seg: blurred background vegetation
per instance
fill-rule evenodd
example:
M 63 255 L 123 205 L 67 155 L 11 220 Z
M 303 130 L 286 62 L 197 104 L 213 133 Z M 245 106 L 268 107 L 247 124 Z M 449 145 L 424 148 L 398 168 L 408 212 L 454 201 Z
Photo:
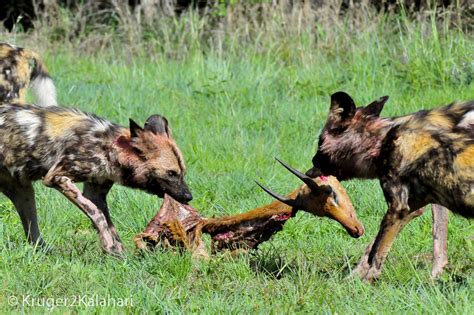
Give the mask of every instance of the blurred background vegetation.
M 320 129 L 326 118 L 330 93 L 344 89 L 362 106 L 383 95 L 390 95 L 383 116 L 401 115 L 459 100 L 474 100 L 474 41 L 473 0 L 437 1 L 433 0 L 381 1 L 370 0 L 256 1 L 109 0 L 105 1 L 1 0 L 0 39 L 41 53 L 58 88 L 59 103 L 92 112 L 125 125 L 130 117 L 142 122 L 151 114 L 166 114 L 188 165 L 187 179 L 195 198 L 192 203 L 205 216 L 242 213 L 272 200 L 254 184 L 255 178 L 284 194 L 301 183 L 273 161 L 274 155 L 303 170 L 310 167 Z M 7 305 L 8 296 L 67 297 L 85 294 L 92 296 L 133 297 L 134 305 L 129 308 L 57 308 L 52 312 L 141 313 L 145 309 L 158 314 L 202 313 L 219 314 L 299 313 L 378 314 L 474 314 L 473 237 L 474 225 L 466 219 L 451 215 L 449 227 L 449 268 L 440 281 L 429 279 L 432 217 L 429 212 L 406 227 L 392 248 L 380 281 L 374 286 L 344 279 L 377 233 L 387 206 L 377 181 L 343 182 L 367 231 L 363 238 L 353 239 L 333 220 L 318 220 L 302 212 L 285 225 L 285 229 L 255 253 L 236 257 L 221 255 L 208 262 L 197 262 L 187 256 L 161 250 L 149 255 L 136 255 L 132 239 L 155 214 L 161 202 L 156 197 L 121 187 L 114 187 L 109 198 L 113 219 L 128 251 L 121 261 L 101 255 L 96 234 L 87 218 L 59 194 L 37 183 L 37 198 L 43 236 L 50 246 L 44 251 L 36 251 L 26 243 L 19 218 L 8 199 L 0 196 L 0 314 L 15 312 L 45 313 L 45 309 Z
M 350 33 L 362 29 L 366 29 L 387 21 L 394 21 L 393 17 L 422 21 L 429 17 L 431 21 L 449 28 L 457 28 L 464 31 L 472 31 L 474 24 L 474 0 L 468 0 L 246 0 L 30 0 L 2 0 L 0 6 L 0 18 L 4 31 L 29 33 L 45 35 L 49 43 L 72 44 L 77 51 L 100 52 L 106 48 L 113 46 L 114 42 L 131 44 L 126 52 L 149 51 L 170 53 L 170 57 L 179 57 L 194 49 L 204 50 L 208 48 L 222 53 L 235 45 L 252 42 L 260 50 L 282 43 L 287 46 L 287 41 L 309 33 L 316 34 L 307 38 L 313 47 L 315 43 L 320 49 L 328 43 L 318 44 L 323 34 L 330 35 L 342 27 Z

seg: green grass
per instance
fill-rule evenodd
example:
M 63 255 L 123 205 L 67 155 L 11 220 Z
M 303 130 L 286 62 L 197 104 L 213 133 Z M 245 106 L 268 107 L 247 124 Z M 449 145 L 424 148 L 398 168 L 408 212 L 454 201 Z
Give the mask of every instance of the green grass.
M 317 41 L 307 34 L 285 38 L 261 49 L 258 44 L 230 45 L 227 50 L 191 49 L 178 59 L 164 53 L 142 54 L 132 59 L 121 51 L 120 44 L 99 54 L 76 54 L 70 48 L 44 49 L 45 59 L 57 82 L 60 103 L 96 113 L 115 122 L 126 124 L 129 117 L 142 123 L 150 114 L 159 113 L 167 117 L 187 162 L 187 179 L 195 198 L 192 203 L 205 216 L 239 213 L 272 201 L 253 182 L 257 178 L 283 194 L 301 183 L 273 160 L 276 156 L 303 170 L 310 167 L 318 133 L 327 115 L 330 94 L 341 89 L 351 93 L 361 106 L 383 95 L 391 96 L 383 112 L 385 116 L 404 114 L 458 100 L 474 99 L 473 35 L 436 27 L 429 23 L 408 23 L 401 18 L 398 23 L 360 30 L 356 32 L 317 30 Z M 0 313 L 17 312 L 139 312 L 144 310 L 161 313 L 374 313 L 474 313 L 473 241 L 474 227 L 471 221 L 451 215 L 449 227 L 449 268 L 439 281 L 430 281 L 431 216 L 429 212 L 406 227 L 395 242 L 379 281 L 372 285 L 345 278 L 376 234 L 386 207 L 378 182 L 356 180 L 344 183 L 366 228 L 364 238 L 352 239 L 336 222 L 300 213 L 257 252 L 236 257 L 220 253 L 209 262 L 193 261 L 190 256 L 164 252 L 141 255 L 135 251 L 132 237 L 142 230 L 158 209 L 161 201 L 142 192 L 116 186 L 109 196 L 112 216 L 126 247 L 126 256 L 120 260 L 103 255 L 99 248 L 98 237 L 85 216 L 58 193 L 36 184 L 40 223 L 48 248 L 36 251 L 26 244 L 19 219 L 10 201 L 0 196 Z M 29 296 L 36 298 L 110 297 L 132 299 L 134 305 L 125 307 L 77 306 L 71 308 L 11 305 L 8 298 Z M 32 47 L 34 39 L 23 38 Z

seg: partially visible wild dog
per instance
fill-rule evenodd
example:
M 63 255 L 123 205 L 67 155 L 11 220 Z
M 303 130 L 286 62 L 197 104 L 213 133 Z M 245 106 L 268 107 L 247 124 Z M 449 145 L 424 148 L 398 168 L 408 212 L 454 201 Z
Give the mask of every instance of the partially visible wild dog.
M 342 180 L 353 178 L 379 178 L 389 208 L 381 223 L 380 230 L 373 244 L 367 251 L 355 271 L 366 280 L 372 280 L 380 274 L 382 265 L 395 237 L 410 220 L 422 214 L 426 204 L 438 204 L 468 218 L 474 217 L 474 101 L 453 104 L 432 110 L 423 110 L 411 115 L 392 118 L 381 118 L 380 114 L 388 97 L 384 97 L 364 107 L 356 107 L 351 97 L 342 91 L 332 95 L 329 117 L 319 138 L 319 148 L 313 159 L 313 168 L 306 173 L 310 176 L 325 174 L 331 174 Z
M 143 190 L 161 197 L 166 193 L 183 202 L 191 201 L 192 196 L 184 180 L 185 167 L 182 155 L 171 135 L 167 120 L 162 116 L 154 115 L 149 118 L 143 129 L 130 119 L 130 128 L 122 127 L 93 115 L 74 109 L 58 107 L 44 107 L 22 104 L 6 104 L 0 107 L 0 191 L 10 198 L 19 213 L 26 235 L 30 242 L 41 242 L 40 233 L 37 220 L 32 182 L 39 179 L 47 186 L 55 188 L 83 211 L 92 221 L 99 233 L 103 249 L 110 253 L 120 253 L 123 249 L 109 214 L 106 199 L 107 194 L 114 183 Z M 75 182 L 84 182 L 84 194 L 75 186 Z
M 167 195 L 164 198 L 163 203 L 159 211 L 146 227 L 143 233 L 138 234 L 134 239 L 138 248 L 143 249 L 153 248 L 158 245 L 192 250 L 193 256 L 207 258 L 209 256 L 201 237 L 201 232 L 211 235 L 211 253 L 227 249 L 234 251 L 239 250 L 256 249 L 263 242 L 267 241 L 276 233 L 282 230 L 284 225 L 290 218 L 295 216 L 298 210 L 309 212 L 317 216 L 328 217 L 338 221 L 348 232 L 353 237 L 360 237 L 364 232 L 364 228 L 357 218 L 354 208 L 345 190 L 334 176 L 311 179 L 281 162 L 287 168 L 306 183 L 285 197 L 276 194 L 259 184 L 268 193 L 279 200 L 240 214 L 211 218 L 204 218 L 193 208 L 189 205 L 183 205 Z
M 56 95 L 56 91 L 54 83 L 49 74 L 46 67 L 41 58 L 38 54 L 30 50 L 13 46 L 7 43 L 0 43 L 0 104 L 17 103 L 23 104 L 26 103 L 26 91 L 30 84 L 37 101 L 37 105 L 42 106 L 57 106 Z

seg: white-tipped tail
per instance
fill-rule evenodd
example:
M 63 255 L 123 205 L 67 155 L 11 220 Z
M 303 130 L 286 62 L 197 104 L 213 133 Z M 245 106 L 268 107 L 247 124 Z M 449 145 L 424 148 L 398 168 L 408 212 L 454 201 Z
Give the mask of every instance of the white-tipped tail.
M 470 128 L 474 127 L 474 110 L 471 110 L 465 114 L 460 122 L 457 126 L 463 128 Z
M 53 80 L 48 76 L 38 75 L 31 83 L 32 90 L 34 95 L 36 99 L 36 104 L 43 107 L 52 106 L 57 106 L 56 93 L 56 89 Z

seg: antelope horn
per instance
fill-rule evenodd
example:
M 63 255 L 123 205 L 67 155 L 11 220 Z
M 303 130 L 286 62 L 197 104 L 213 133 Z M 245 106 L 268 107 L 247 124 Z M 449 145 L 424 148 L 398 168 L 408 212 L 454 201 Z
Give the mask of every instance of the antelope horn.
M 281 202 L 286 204 L 287 205 L 292 207 L 299 208 L 299 204 L 296 200 L 290 199 L 286 197 L 280 195 L 276 193 L 275 193 L 266 187 L 261 184 L 257 181 L 255 181 L 257 185 L 274 198 Z
M 319 186 L 314 182 L 312 178 L 301 172 L 293 168 L 284 162 L 279 159 L 275 157 L 275 159 L 293 174 L 303 181 L 312 191 L 317 191 L 319 190 Z

